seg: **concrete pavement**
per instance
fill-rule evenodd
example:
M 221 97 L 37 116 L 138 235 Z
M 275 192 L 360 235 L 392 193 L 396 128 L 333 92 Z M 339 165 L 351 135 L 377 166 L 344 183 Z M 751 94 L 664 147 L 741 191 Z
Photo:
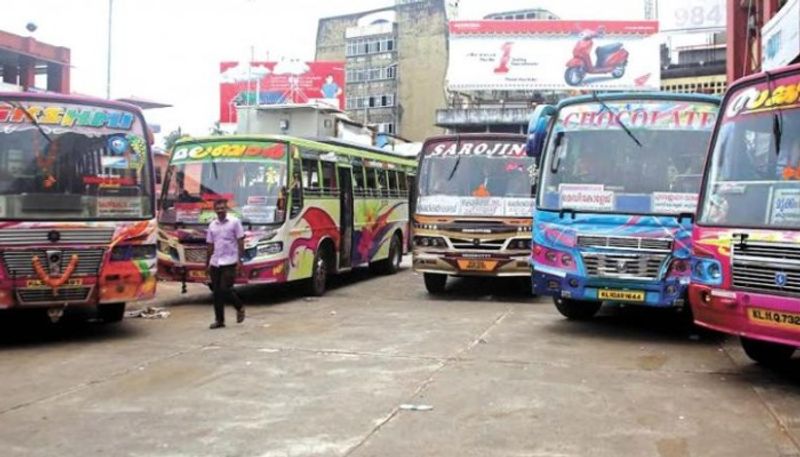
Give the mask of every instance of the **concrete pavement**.
M 52 456 L 118 455 L 129 456 L 504 456 L 800 456 L 800 360 L 779 373 L 763 369 L 747 360 L 734 340 L 682 326 L 678 318 L 662 313 L 610 309 L 589 323 L 565 322 L 547 300 L 532 300 L 517 292 L 515 282 L 453 281 L 450 293 L 434 300 L 425 293 L 421 279 L 407 270 L 390 277 L 374 277 L 362 271 L 338 280 L 327 296 L 305 300 L 295 288 L 247 288 L 242 292 L 249 305 L 247 322 L 236 326 L 230 310 L 228 329 L 208 331 L 212 315 L 207 290 L 195 286 L 188 297 L 179 297 L 177 284 L 161 286 L 157 304 L 170 302 L 170 318 L 159 320 L 127 319 L 116 327 L 86 322 L 77 317 L 53 328 L 15 318 L 0 323 L 0 454 L 4 456 Z M 403 404 L 432 406 L 430 411 L 403 410 Z

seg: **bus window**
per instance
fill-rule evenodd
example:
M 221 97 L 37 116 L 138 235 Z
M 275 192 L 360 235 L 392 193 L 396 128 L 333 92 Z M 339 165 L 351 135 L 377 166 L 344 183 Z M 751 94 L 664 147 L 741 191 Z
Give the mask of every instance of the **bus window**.
M 399 193 L 398 182 L 398 178 L 397 171 L 393 170 L 388 170 L 388 174 L 389 196 L 397 196 Z
M 301 166 L 301 162 L 298 160 L 293 160 L 292 170 L 292 178 L 290 182 L 291 189 L 290 193 L 291 199 L 291 206 L 290 217 L 293 218 L 298 217 L 303 207 L 303 192 L 301 184 L 304 179 Z
M 389 196 L 389 188 L 388 186 L 386 170 L 382 169 L 377 169 L 377 167 L 374 171 L 376 176 L 377 188 L 379 196 Z
M 302 163 L 303 169 L 303 189 L 315 191 L 320 189 L 320 183 L 318 165 L 318 161 L 310 159 L 303 159 Z
M 367 181 L 366 185 L 368 194 L 374 196 L 378 196 L 380 193 L 377 181 L 376 169 L 372 168 L 367 168 L 366 171 Z
M 321 162 L 322 170 L 322 185 L 323 191 L 330 192 L 334 192 L 338 189 L 337 184 L 336 168 L 335 163 L 331 162 Z
M 408 177 L 406 173 L 404 172 L 399 172 L 399 189 L 402 195 L 407 195 L 408 186 L 407 185 L 408 181 Z
M 363 193 L 365 189 L 365 178 L 364 167 L 361 165 L 354 165 L 352 169 L 353 171 L 353 185 L 354 191 Z

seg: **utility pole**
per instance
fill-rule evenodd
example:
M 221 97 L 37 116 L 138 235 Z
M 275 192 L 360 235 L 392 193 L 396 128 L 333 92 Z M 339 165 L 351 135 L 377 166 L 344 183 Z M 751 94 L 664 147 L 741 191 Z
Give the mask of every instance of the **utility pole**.
M 108 25 L 107 48 L 107 72 L 106 91 L 106 95 L 107 99 L 111 99 L 111 75 L 112 53 L 112 29 L 113 7 L 113 0 L 108 0 Z

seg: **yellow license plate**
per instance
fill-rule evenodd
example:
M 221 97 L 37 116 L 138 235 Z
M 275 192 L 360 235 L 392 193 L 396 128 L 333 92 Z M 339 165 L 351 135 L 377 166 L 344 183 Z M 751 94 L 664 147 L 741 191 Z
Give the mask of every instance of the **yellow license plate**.
M 645 292 L 641 291 L 613 290 L 604 289 L 606 290 L 598 290 L 598 299 L 601 300 L 621 301 L 630 302 L 645 302 Z
M 758 324 L 798 331 L 800 331 L 800 314 L 790 313 L 779 311 L 767 310 L 756 308 L 748 308 L 748 318 L 753 322 Z
M 467 271 L 474 271 L 489 272 L 494 270 L 498 263 L 497 261 L 473 260 L 463 259 L 465 260 L 458 260 L 458 265 L 460 270 Z
M 39 280 L 29 280 L 25 283 L 27 288 L 50 288 L 50 286 L 46 285 L 43 281 Z M 82 279 L 69 279 L 60 287 L 71 286 L 81 286 L 83 283 Z
M 201 270 L 191 270 L 189 273 L 189 277 L 192 278 L 203 279 L 207 278 L 207 274 L 205 271 Z

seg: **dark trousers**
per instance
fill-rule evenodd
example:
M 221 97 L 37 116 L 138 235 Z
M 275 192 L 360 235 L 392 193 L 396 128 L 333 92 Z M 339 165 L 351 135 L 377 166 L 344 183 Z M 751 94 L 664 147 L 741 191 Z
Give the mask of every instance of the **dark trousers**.
M 236 276 L 236 265 L 227 265 L 229 266 L 210 267 L 210 273 L 211 283 L 213 291 L 214 307 L 215 317 L 217 322 L 223 323 L 225 319 L 224 307 L 226 302 L 230 302 L 238 310 L 243 308 L 242 302 L 236 293 L 233 288 Z

